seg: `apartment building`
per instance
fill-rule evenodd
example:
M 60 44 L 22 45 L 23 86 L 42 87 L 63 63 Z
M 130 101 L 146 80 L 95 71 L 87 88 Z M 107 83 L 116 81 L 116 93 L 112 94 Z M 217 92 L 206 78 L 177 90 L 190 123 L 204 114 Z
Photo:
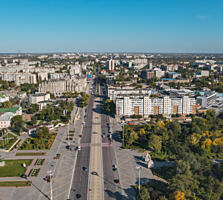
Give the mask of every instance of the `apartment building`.
M 61 96 L 66 92 L 74 92 L 76 87 L 75 80 L 71 79 L 65 80 L 66 79 L 62 79 L 58 80 L 52 80 L 44 82 L 39 85 L 39 92 L 41 93 L 45 93 L 49 92 L 54 94 L 56 96 Z
M 197 99 L 197 104 L 198 104 L 203 107 L 208 107 L 212 105 L 215 105 L 216 103 L 217 95 L 216 97 L 216 92 L 209 92 L 207 93 L 203 96 L 198 96 Z
M 154 71 L 148 70 L 143 70 L 141 74 L 142 78 L 146 80 L 148 80 L 153 78 L 155 74 L 154 75 Z
M 16 83 L 15 84 L 19 86 L 20 85 L 26 83 L 32 84 L 36 84 L 37 83 L 36 74 L 29 73 L 25 73 L 5 72 L 6 73 L 1 73 L 1 76 L 2 80 L 8 81 L 12 81 Z
M 117 87 L 109 86 L 108 89 L 108 96 L 110 100 L 116 100 L 117 96 L 122 97 L 124 97 L 126 95 L 150 95 L 151 93 L 151 89 L 149 88 L 137 88 L 129 86 L 130 87 Z
M 107 66 L 109 70 L 114 70 L 115 66 L 115 64 L 114 60 L 108 60 L 107 62 Z
M 123 97 L 118 97 L 116 100 L 116 114 L 122 116 L 141 115 L 145 116 L 162 114 L 164 115 L 179 114 L 184 115 L 191 114 L 195 114 L 196 112 L 195 108 L 196 102 L 195 98 L 192 98 L 188 96 L 179 97 L 173 98 L 168 97 L 170 96 L 165 96 L 157 98 L 152 98 L 147 95 L 136 95 L 132 96 L 126 95 Z
M 46 72 L 39 72 L 38 74 L 38 78 L 43 81 L 44 80 L 48 80 L 48 73 Z

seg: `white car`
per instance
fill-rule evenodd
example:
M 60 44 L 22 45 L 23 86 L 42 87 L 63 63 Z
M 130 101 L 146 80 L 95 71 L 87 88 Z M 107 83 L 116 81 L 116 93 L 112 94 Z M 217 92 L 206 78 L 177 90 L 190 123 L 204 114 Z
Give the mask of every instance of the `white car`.
M 81 147 L 79 145 L 77 149 L 79 152 L 81 149 Z

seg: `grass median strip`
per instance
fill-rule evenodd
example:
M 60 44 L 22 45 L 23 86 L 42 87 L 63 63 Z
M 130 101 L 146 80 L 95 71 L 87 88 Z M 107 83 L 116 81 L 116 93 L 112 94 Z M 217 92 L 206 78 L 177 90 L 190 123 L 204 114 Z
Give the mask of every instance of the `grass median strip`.
M 31 186 L 31 183 L 33 182 L 29 181 L 8 181 L 4 182 L 0 182 L 0 187 L 22 187 Z
M 46 154 L 45 152 L 23 152 L 19 153 L 16 153 L 16 156 L 42 156 Z
M 46 159 L 37 159 L 34 165 L 43 165 L 43 164 L 45 160 Z

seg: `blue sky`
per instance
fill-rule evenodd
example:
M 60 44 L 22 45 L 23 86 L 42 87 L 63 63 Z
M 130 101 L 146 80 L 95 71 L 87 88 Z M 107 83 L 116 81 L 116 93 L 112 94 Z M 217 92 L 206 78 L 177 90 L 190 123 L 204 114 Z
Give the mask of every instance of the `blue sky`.
M 0 52 L 35 52 L 59 52 L 63 51 L 106 52 L 203 52 L 223 53 L 223 0 L 0 0 Z

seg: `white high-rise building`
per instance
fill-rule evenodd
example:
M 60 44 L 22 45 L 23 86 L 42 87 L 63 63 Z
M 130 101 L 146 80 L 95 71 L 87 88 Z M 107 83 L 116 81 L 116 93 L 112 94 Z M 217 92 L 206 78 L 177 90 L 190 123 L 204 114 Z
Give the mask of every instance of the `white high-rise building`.
M 162 114 L 166 115 L 177 114 L 181 114 L 185 115 L 190 114 L 195 114 L 196 110 L 195 109 L 196 102 L 195 98 L 191 98 L 187 96 L 172 98 L 168 97 L 170 96 L 165 96 L 157 98 L 151 98 L 147 95 L 126 95 L 123 97 L 124 96 L 117 97 L 116 102 L 116 114 L 119 115 L 123 116 L 140 115 L 146 116 L 151 115 L 155 115 Z
M 110 71 L 114 70 L 115 68 L 115 60 L 111 59 L 107 61 L 107 66 Z
M 170 100 L 169 96 L 164 96 L 163 99 L 163 113 L 165 114 L 169 114 L 167 115 L 171 114 L 171 98 Z

